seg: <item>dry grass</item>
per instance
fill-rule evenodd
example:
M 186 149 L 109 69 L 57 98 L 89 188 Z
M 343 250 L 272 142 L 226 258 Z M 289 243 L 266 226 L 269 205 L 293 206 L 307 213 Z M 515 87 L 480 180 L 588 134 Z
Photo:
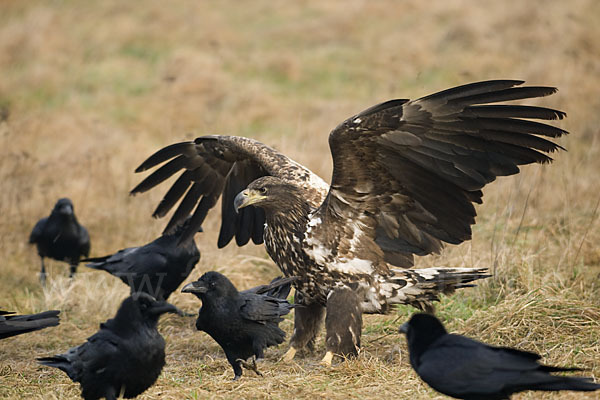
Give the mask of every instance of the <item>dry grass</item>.
M 111 317 L 127 291 L 115 278 L 83 268 L 72 286 L 65 278 L 68 269 L 59 263 L 51 263 L 48 290 L 42 291 L 37 281 L 38 257 L 25 242 L 36 219 L 46 215 L 58 197 L 71 196 L 78 216 L 91 232 L 93 254 L 98 255 L 151 240 L 166 223 L 149 218 L 164 189 L 131 199 L 127 193 L 141 177 L 133 175 L 134 167 L 158 147 L 200 134 L 221 133 L 251 136 L 275 146 L 327 178 L 332 167 L 326 142 L 327 132 L 343 119 L 375 103 L 394 97 L 414 97 L 468 81 L 495 78 L 516 78 L 559 87 L 560 93 L 539 103 L 567 111 L 570 117 L 559 125 L 573 133 L 559 142 L 570 151 L 557 154 L 553 165 L 527 168 L 518 176 L 501 179 L 486 189 L 471 243 L 447 248 L 443 255 L 419 259 L 419 265 L 492 267 L 496 278 L 442 301 L 438 312 L 452 331 L 490 342 L 541 352 L 545 362 L 588 368 L 587 374 L 600 378 L 600 235 L 599 223 L 600 119 L 600 4 L 594 0 L 527 2 L 460 1 L 408 2 L 376 1 L 233 2 L 159 1 L 136 2 L 71 0 L 39 1 L 0 1 L 0 115 L 9 115 L 0 125 L 0 214 L 0 249 L 3 257 L 0 307 L 25 313 L 56 307 L 62 310 L 61 326 L 0 342 L 0 398 L 76 398 L 80 390 L 60 371 L 36 366 L 34 357 L 59 352 L 84 341 L 104 319 Z M 408 365 L 404 340 L 394 330 L 413 310 L 401 307 L 395 315 L 366 317 L 361 358 L 324 369 L 317 365 L 321 351 L 284 365 L 276 362 L 286 346 L 270 350 L 262 367 L 264 379 L 248 373 L 236 383 L 221 351 L 207 335 L 194 331 L 192 318 L 165 317 L 159 326 L 168 344 L 168 364 L 156 385 L 141 396 L 146 399 L 213 398 L 436 398 L 437 394 L 420 382 Z M 219 215 L 212 213 L 197 240 L 203 256 L 192 278 L 212 268 L 226 273 L 242 289 L 265 281 L 278 273 L 261 246 L 216 248 Z M 598 398 L 591 394 L 525 394 L 514 398 Z M 184 309 L 195 310 L 199 305 L 195 298 L 177 293 L 170 300 Z M 282 324 L 290 332 L 291 319 Z

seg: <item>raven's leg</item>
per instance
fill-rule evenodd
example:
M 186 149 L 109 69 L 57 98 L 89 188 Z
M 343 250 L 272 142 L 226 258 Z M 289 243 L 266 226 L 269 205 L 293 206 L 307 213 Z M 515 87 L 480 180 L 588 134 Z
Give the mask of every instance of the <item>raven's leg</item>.
M 248 362 L 242 359 L 238 359 L 235 361 L 239 362 L 240 365 L 249 370 L 250 370 L 254 371 L 257 375 L 262 376 L 264 375 L 257 369 L 256 360 L 255 358 L 252 358 L 252 363 L 248 363 Z
M 39 277 L 40 282 L 43 287 L 45 287 L 46 281 L 47 276 L 44 262 L 44 258 L 41 256 L 40 255 L 41 261 L 41 271 Z
M 73 279 L 75 274 L 76 274 L 77 266 L 79 265 L 75 264 L 70 264 L 70 271 L 69 278 Z
M 234 376 L 233 381 L 237 380 L 241 377 L 243 372 L 241 364 L 239 360 L 241 359 L 236 359 L 231 356 L 226 354 L 226 356 L 228 360 L 234 371 Z
M 292 360 L 298 350 L 302 350 L 306 346 L 309 350 L 313 350 L 316 337 L 321 327 L 325 311 L 325 309 L 320 303 L 303 304 L 303 297 L 297 290 L 295 297 L 295 302 L 298 306 L 294 310 L 294 330 L 290 342 L 290 348 L 283 357 L 282 360 L 288 362 Z
M 353 357 L 357 356 L 360 348 L 360 341 L 362 325 L 362 311 L 359 296 L 352 290 L 348 288 L 335 288 L 328 296 L 327 302 L 326 327 L 326 346 L 327 352 L 321 363 L 326 365 L 330 365 L 334 355 L 339 355 L 345 357 Z
M 106 400 L 117 400 L 117 397 L 115 388 L 112 386 L 111 386 L 107 388 L 104 394 Z M 121 391 L 124 392 L 124 390 Z

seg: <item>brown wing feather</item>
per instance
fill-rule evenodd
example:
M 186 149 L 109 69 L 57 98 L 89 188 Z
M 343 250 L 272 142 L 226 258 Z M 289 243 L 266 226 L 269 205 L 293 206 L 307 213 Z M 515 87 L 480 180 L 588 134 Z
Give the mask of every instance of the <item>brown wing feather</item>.
M 522 164 L 551 162 L 548 154 L 562 147 L 539 136 L 560 137 L 568 132 L 550 125 L 522 119 L 562 119 L 566 113 L 542 107 L 488 103 L 540 97 L 552 94 L 557 89 L 546 87 L 516 87 L 523 81 L 486 81 L 454 88 L 415 100 L 393 100 L 374 106 L 345 121 L 332 131 L 329 138 L 334 164 L 331 188 L 325 201 L 314 216 L 315 221 L 326 221 L 314 227 L 311 234 L 318 235 L 321 246 L 355 252 L 344 256 L 362 258 L 360 250 L 379 257 L 371 260 L 376 267 L 382 261 L 407 268 L 413 264 L 413 254 L 422 255 L 440 251 L 443 242 L 458 243 L 469 239 L 476 214 L 473 203 L 481 203 L 482 188 L 498 176 L 516 174 Z
M 180 241 L 186 241 L 194 235 L 202 224 L 209 210 L 215 206 L 219 198 L 223 193 L 222 210 L 222 222 L 218 245 L 222 247 L 229 243 L 234 236 L 238 245 L 244 245 L 251 239 L 256 243 L 262 243 L 265 216 L 263 210 L 253 207 L 247 207 L 238 214 L 233 210 L 233 198 L 250 183 L 260 176 L 273 175 L 296 184 L 305 189 L 307 198 L 316 207 L 321 203 L 327 192 L 328 186 L 318 177 L 309 170 L 268 146 L 252 139 L 232 136 L 202 136 L 193 141 L 173 144 L 159 150 L 142 163 L 135 171 L 140 172 L 162 165 L 131 190 L 131 194 L 141 193 L 151 189 L 183 170 L 161 201 L 153 214 L 156 217 L 163 217 L 179 202 L 178 206 L 165 229 L 166 232 L 178 225 L 193 212 L 192 220 Z

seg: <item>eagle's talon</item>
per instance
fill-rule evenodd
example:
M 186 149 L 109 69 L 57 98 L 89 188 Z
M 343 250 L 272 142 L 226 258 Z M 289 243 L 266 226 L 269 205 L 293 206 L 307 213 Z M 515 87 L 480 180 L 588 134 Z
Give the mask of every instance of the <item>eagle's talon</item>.
M 297 351 L 294 347 L 290 347 L 286 353 L 285 353 L 281 359 L 281 361 L 285 362 L 289 362 L 293 360 Z
M 331 367 L 333 358 L 333 352 L 329 351 L 328 351 L 320 362 L 320 364 L 324 366 Z

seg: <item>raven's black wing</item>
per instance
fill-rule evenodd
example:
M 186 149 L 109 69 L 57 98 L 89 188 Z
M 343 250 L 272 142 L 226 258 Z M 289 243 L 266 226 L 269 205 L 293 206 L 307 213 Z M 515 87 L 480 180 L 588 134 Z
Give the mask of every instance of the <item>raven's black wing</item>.
M 293 306 L 285 300 L 258 294 L 247 293 L 240 295 L 241 302 L 240 307 L 240 315 L 247 320 L 264 323 L 269 322 L 273 322 L 277 323 L 281 321 L 283 316 L 289 313 Z
M 80 251 L 80 255 L 84 257 L 88 257 L 90 252 L 91 246 L 89 233 L 85 227 L 79 224 L 79 228 L 78 243 Z
M 43 230 L 48 220 L 48 216 L 44 218 L 40 219 L 33 228 L 29 238 L 29 243 L 32 244 L 37 243 L 39 239 L 43 232 Z
M 260 294 L 281 299 L 286 299 L 291 291 L 291 284 L 299 278 L 295 277 L 280 277 L 282 276 L 274 278 L 269 284 L 254 287 L 246 290 L 239 293 L 251 294 L 252 293 L 256 294 Z

